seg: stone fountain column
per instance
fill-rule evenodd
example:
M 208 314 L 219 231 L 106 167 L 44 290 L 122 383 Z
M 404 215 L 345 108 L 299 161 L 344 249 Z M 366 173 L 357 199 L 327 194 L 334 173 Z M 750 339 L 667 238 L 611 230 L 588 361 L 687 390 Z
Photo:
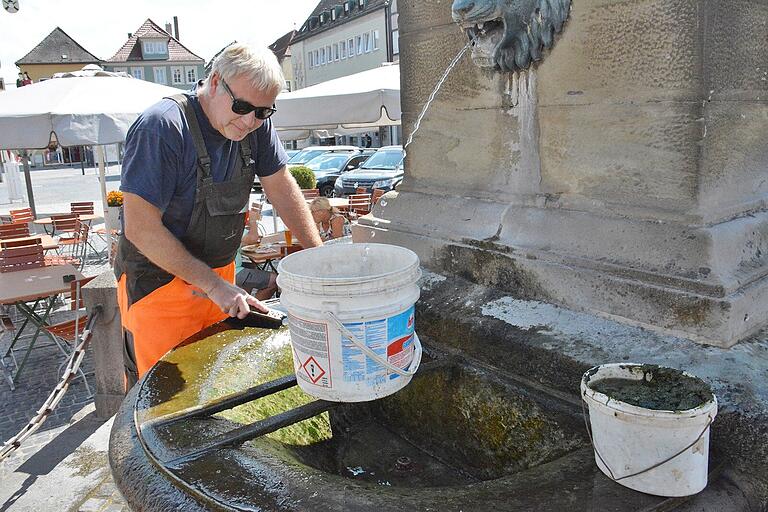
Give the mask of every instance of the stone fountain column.
M 444 84 L 407 153 L 405 181 L 355 228 L 355 239 L 402 244 L 416 251 L 428 269 L 457 274 L 522 298 L 541 300 L 613 317 L 718 346 L 729 347 L 768 323 L 768 142 L 768 5 L 755 0 L 637 0 L 575 0 L 570 17 L 553 48 L 527 72 L 505 73 L 483 70 L 466 56 Z M 452 20 L 450 2 L 433 0 L 399 1 L 403 118 L 405 137 L 445 67 L 468 40 Z

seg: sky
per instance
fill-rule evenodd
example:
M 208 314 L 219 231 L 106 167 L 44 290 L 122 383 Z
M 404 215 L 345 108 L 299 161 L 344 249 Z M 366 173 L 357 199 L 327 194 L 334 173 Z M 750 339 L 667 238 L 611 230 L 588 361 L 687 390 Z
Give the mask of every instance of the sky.
M 162 28 L 176 16 L 179 20 L 180 41 L 189 49 L 207 61 L 223 47 L 234 40 L 267 46 L 293 28 L 299 28 L 320 0 L 133 0 L 127 1 L 105 0 L 19 0 L 19 12 L 12 14 L 0 9 L 0 75 L 5 79 L 6 87 L 14 87 L 18 71 L 13 63 L 25 55 L 58 26 L 82 46 L 97 57 L 105 60 L 113 56 L 128 39 L 128 33 L 134 33 L 146 19 L 150 18 Z

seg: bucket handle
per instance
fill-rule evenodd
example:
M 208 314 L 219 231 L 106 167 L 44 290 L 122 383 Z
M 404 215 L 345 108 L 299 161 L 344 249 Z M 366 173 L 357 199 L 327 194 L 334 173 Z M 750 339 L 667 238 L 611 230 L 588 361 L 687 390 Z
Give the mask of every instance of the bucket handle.
M 595 453 L 610 474 L 609 478 L 616 482 L 646 473 L 661 466 L 683 454 L 701 440 L 713 423 L 714 419 L 711 415 L 708 415 L 708 421 L 703 430 L 696 439 L 684 448 L 663 460 L 643 470 L 617 478 L 614 472 L 601 455 L 594 441 L 588 419 L 588 415 L 584 403 L 585 401 L 582 396 L 582 411 L 586 429 Z
M 346 337 L 358 348 L 369 357 L 392 372 L 405 377 L 411 377 L 415 375 L 420 365 L 422 357 L 423 350 L 418 336 L 414 333 L 414 337 L 415 349 L 414 358 L 411 364 L 412 370 L 404 370 L 392 364 L 387 360 L 383 358 L 358 339 L 353 333 L 348 330 L 333 312 L 327 311 L 325 313 L 326 317 L 330 319 L 339 331 Z

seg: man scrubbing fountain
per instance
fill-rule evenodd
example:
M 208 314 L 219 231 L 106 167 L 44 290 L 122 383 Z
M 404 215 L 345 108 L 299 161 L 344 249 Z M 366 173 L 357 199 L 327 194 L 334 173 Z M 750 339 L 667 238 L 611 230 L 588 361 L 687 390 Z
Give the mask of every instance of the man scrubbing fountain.
M 271 51 L 233 43 L 215 59 L 210 75 L 191 92 L 164 99 L 143 113 L 127 134 L 121 189 L 124 193 L 124 234 L 120 241 L 115 266 L 125 345 L 126 380 L 130 386 L 163 355 L 192 334 L 229 316 L 244 318 L 252 308 L 267 311 L 259 301 L 233 284 L 235 256 L 240 244 L 252 184 L 256 175 L 286 224 L 305 248 L 322 244 L 300 190 L 285 166 L 288 158 L 269 118 L 275 111 L 274 104 L 284 82 L 280 66 Z

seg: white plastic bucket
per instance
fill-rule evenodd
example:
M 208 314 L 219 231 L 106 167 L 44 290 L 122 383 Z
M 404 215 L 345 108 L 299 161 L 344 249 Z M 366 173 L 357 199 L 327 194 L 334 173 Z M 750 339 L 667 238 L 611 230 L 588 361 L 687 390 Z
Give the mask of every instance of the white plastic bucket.
M 584 374 L 581 384 L 582 396 L 589 408 L 589 416 L 596 462 L 600 470 L 611 479 L 631 489 L 658 496 L 677 497 L 693 495 L 703 490 L 707 486 L 710 427 L 717 413 L 717 401 L 715 396 L 702 405 L 690 410 L 676 411 L 653 410 L 635 406 L 611 398 L 590 388 L 595 382 L 606 379 L 642 380 L 647 374 L 647 366 L 636 364 L 608 364 L 593 368 Z
M 381 244 L 347 244 L 320 247 L 297 252 L 283 259 L 278 266 L 278 284 L 281 289 L 281 302 L 288 314 L 297 384 L 307 393 L 323 400 L 345 402 L 370 401 L 390 395 L 406 386 L 416 372 L 421 361 L 422 347 L 415 332 L 414 305 L 420 294 L 417 282 L 421 274 L 418 256 L 406 248 Z

